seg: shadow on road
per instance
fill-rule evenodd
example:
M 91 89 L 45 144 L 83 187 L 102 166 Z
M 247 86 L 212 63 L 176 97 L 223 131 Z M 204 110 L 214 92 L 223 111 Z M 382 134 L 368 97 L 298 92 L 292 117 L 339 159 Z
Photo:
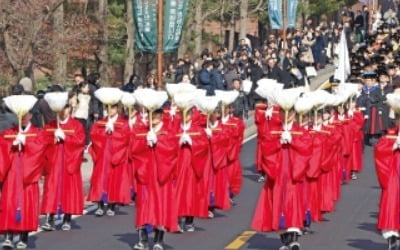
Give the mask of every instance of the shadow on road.
M 122 242 L 130 246 L 131 247 L 136 243 L 138 242 L 138 234 L 136 233 L 128 233 L 124 234 L 115 234 L 112 236 L 117 237 L 117 240 Z M 149 234 L 149 244 L 151 247 L 154 243 L 154 233 L 150 233 L 152 234 Z M 164 249 L 173 249 L 171 246 L 164 243 Z M 168 241 L 168 235 L 167 233 L 163 241 Z
M 380 235 L 377 230 L 376 225 L 376 223 L 362 223 L 360 224 L 359 224 L 357 228 L 358 228 L 362 230 L 372 232 L 376 234 Z
M 248 244 L 246 249 L 275 250 L 282 246 L 280 240 L 276 239 L 268 238 L 267 235 L 263 234 L 255 234 L 248 242 Z
M 387 247 L 387 245 L 383 243 L 377 243 L 370 240 L 364 239 L 351 239 L 346 241 L 350 242 L 347 244 L 352 247 L 357 249 L 368 250 L 373 250 L 386 249 Z

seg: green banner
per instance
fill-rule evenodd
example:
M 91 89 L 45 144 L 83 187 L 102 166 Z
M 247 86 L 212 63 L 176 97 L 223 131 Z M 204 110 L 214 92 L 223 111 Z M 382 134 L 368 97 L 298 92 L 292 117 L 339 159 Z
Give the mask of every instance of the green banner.
M 137 49 L 144 52 L 151 53 L 157 53 L 157 0 L 133 0 L 133 13 L 135 24 L 135 44 Z
M 184 24 L 187 13 L 188 6 L 189 0 L 165 0 L 164 17 L 164 28 L 163 47 L 163 51 L 167 53 L 176 51 L 178 49 L 183 31 Z

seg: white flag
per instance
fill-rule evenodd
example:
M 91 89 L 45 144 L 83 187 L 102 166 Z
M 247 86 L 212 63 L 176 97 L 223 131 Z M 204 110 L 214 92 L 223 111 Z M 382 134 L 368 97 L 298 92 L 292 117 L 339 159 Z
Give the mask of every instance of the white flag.
M 348 47 L 347 46 L 347 42 L 344 30 L 343 28 L 338 48 L 338 63 L 335 71 L 334 78 L 335 79 L 340 80 L 340 83 L 344 83 L 347 79 L 351 72 L 350 64 Z

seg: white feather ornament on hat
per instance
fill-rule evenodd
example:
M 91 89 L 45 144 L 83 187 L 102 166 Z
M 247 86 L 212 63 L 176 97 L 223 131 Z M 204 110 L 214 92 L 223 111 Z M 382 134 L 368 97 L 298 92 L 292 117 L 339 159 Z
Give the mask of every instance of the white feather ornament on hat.
M 15 114 L 22 117 L 23 116 L 31 110 L 37 101 L 37 98 L 32 95 L 13 95 L 11 96 L 5 97 L 3 100 L 8 108 Z
M 65 106 L 67 105 L 68 101 L 68 92 L 50 92 L 52 93 L 47 93 L 44 95 L 44 99 L 48 104 L 52 111 L 57 113 L 62 111 Z
M 278 106 L 279 105 L 283 110 L 287 111 L 291 109 L 294 105 L 302 92 L 304 91 L 304 87 L 298 87 L 300 88 L 285 89 L 279 90 L 274 92 L 274 100 Z
M 194 85 L 186 83 L 179 83 L 177 84 L 166 84 L 166 90 L 170 97 L 173 99 L 176 94 L 181 93 L 193 92 L 196 88 Z
M 17 115 L 18 119 L 19 130 L 21 131 L 21 123 L 22 117 L 30 111 L 33 107 L 37 101 L 37 98 L 32 95 L 14 95 L 6 97 L 3 100 L 6 105 L 13 113 Z
M 329 98 L 330 93 L 324 90 L 317 90 L 315 91 L 309 92 L 309 95 L 311 95 L 313 100 L 314 108 L 317 110 L 321 109 L 326 106 L 326 104 Z
M 314 103 L 313 96 L 308 96 L 310 95 L 303 94 L 303 96 L 299 97 L 296 102 L 294 106 L 296 113 L 303 115 L 307 114 L 314 106 Z
M 195 97 L 194 92 L 187 92 L 183 93 L 177 93 L 174 98 L 175 99 L 175 103 L 178 108 L 186 112 L 188 110 L 194 106 L 195 104 Z
M 149 111 L 152 112 L 156 110 L 161 108 L 168 99 L 168 94 L 164 91 L 158 91 L 151 89 L 139 89 L 134 92 L 134 96 L 136 100 L 138 103 Z
M 207 92 L 205 89 L 195 89 L 193 92 L 193 94 L 197 97 L 202 96 L 206 96 Z
M 390 93 L 391 94 L 387 94 L 386 98 L 387 100 L 387 102 L 391 107 L 395 113 L 400 114 L 400 94 L 398 94 Z
M 114 105 L 118 103 L 120 101 L 123 94 L 123 92 L 119 89 L 117 88 L 105 87 L 99 89 L 94 92 L 95 97 L 100 100 L 103 104 L 108 105 Z
M 178 93 L 176 94 L 174 98 L 176 106 L 182 111 L 183 121 L 184 127 L 187 127 L 185 126 L 186 122 L 186 115 L 189 110 L 195 105 L 195 101 L 196 91 L 192 91 L 194 92 Z
M 135 105 L 136 101 L 135 96 L 134 98 L 134 94 L 130 93 L 124 92 L 123 93 L 121 100 L 121 103 L 126 107 L 131 108 Z
M 274 100 L 278 106 L 279 105 L 285 112 L 285 128 L 287 127 L 288 117 L 289 110 L 293 107 L 300 95 L 304 90 L 304 88 L 294 88 L 290 89 L 285 89 L 279 90 L 274 92 Z
M 209 115 L 213 113 L 217 107 L 219 103 L 219 99 L 215 96 L 200 96 L 200 97 L 195 98 L 196 106 L 199 110 L 205 114 Z
M 275 91 L 278 91 L 283 89 L 283 84 L 275 83 L 270 83 L 268 84 L 263 84 L 258 86 L 255 91 L 257 94 L 266 99 L 267 99 L 267 101 L 273 105 L 276 105 L 276 101 L 274 100 L 275 96 L 274 95 Z
M 223 105 L 229 105 L 233 103 L 237 98 L 239 96 L 239 92 L 235 90 L 228 91 L 216 90 L 215 91 L 215 96 L 221 101 Z
M 272 85 L 279 83 L 276 81 L 278 80 L 273 79 L 261 78 L 263 79 L 258 80 L 257 83 L 258 86 L 265 86 L 273 84 Z

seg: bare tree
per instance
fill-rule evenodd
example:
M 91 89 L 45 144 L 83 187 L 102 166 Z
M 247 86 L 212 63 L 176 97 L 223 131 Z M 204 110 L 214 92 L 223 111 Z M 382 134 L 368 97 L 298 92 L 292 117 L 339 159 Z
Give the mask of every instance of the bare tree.
M 17 78 L 20 78 L 24 76 L 32 76 L 34 61 L 34 51 L 42 39 L 38 39 L 42 34 L 42 30 L 46 28 L 49 24 L 49 19 L 64 1 L 65 0 L 26 0 L 22 1 L 2 0 L 0 7 L 0 35 L 4 43 L 4 48 L 6 56 Z
M 64 4 L 61 4 L 54 13 L 53 20 L 53 25 L 54 33 L 53 33 L 55 45 L 54 64 L 53 79 L 55 83 L 63 85 L 67 78 L 67 50 L 65 46 L 64 21 Z
M 249 0 L 240 0 L 240 8 L 239 6 L 240 12 L 240 16 L 239 23 L 240 21 L 239 34 L 239 38 L 241 39 L 246 37 L 247 33 L 247 26 L 248 10 Z
M 124 71 L 124 82 L 128 82 L 129 78 L 133 73 L 135 60 L 134 59 L 134 26 L 133 11 L 132 0 L 126 0 L 127 10 L 126 19 L 127 17 L 127 36 L 126 55 Z
M 109 85 L 108 64 L 107 45 L 108 41 L 107 14 L 107 10 L 108 0 L 99 0 L 98 11 L 98 17 L 100 25 L 99 36 L 99 50 L 97 54 L 96 52 L 96 59 L 98 60 L 99 66 L 99 71 L 101 75 L 102 83 L 105 87 Z

